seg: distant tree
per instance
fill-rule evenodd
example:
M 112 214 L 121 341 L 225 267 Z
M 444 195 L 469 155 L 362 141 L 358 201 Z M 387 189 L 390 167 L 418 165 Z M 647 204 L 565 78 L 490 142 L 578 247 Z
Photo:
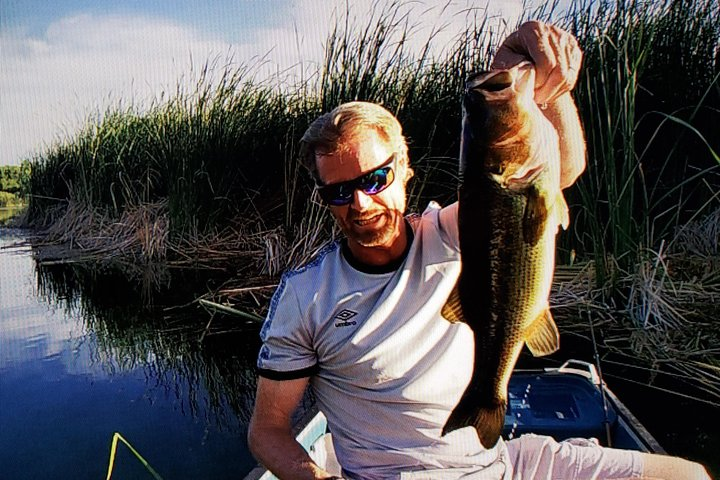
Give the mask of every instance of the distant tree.
M 8 192 L 20 196 L 25 196 L 29 191 L 29 184 L 31 169 L 31 164 L 28 160 L 24 160 L 20 165 L 12 165 L 0 166 L 0 191 Z
M 32 168 L 30 160 L 23 160 L 20 165 L 19 182 L 20 189 L 19 191 L 19 195 L 25 197 L 30 194 L 30 180 Z

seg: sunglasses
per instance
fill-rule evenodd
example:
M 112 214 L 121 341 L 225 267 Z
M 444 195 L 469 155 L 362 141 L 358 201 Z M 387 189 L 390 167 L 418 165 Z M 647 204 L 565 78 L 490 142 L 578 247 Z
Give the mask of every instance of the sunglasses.
M 392 166 L 396 158 L 396 154 L 394 152 L 389 159 L 382 165 L 376 169 L 352 180 L 321 186 L 317 186 L 317 190 L 320 197 L 326 204 L 334 206 L 341 206 L 350 204 L 353 200 L 355 190 L 359 189 L 364 193 L 368 195 L 374 195 L 381 192 L 391 185 L 394 180 L 395 176 Z

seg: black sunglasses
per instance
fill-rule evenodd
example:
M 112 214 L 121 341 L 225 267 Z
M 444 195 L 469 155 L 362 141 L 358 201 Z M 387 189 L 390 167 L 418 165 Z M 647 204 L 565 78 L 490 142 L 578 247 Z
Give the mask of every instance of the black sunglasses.
M 391 185 L 394 180 L 395 176 L 392 165 L 396 158 L 396 154 L 394 152 L 389 159 L 382 165 L 376 169 L 352 180 L 326 185 L 318 185 L 317 190 L 322 200 L 326 203 L 333 206 L 340 206 L 350 204 L 353 200 L 355 190 L 359 189 L 368 195 L 374 195 L 381 192 Z

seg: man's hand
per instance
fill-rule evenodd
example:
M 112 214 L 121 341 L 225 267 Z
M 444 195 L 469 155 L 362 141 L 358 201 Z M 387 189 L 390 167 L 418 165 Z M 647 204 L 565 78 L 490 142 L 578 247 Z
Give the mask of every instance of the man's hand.
M 570 91 L 574 88 L 582 61 L 582 52 L 574 36 L 560 28 L 537 21 L 530 21 L 523 24 L 518 30 L 507 37 L 498 50 L 491 67 L 493 69 L 506 69 L 526 60 L 531 60 L 535 65 L 536 74 L 535 95 L 535 101 L 539 104 L 551 103 L 558 99 L 561 95 Z
M 536 75 L 534 98 L 536 103 L 542 105 L 542 111 L 557 131 L 560 142 L 560 186 L 565 189 L 573 184 L 586 167 L 586 149 L 584 135 L 576 107 L 570 92 L 575 86 L 582 61 L 582 53 L 576 40 L 571 34 L 559 28 L 536 21 L 531 21 L 524 24 L 515 32 L 508 36 L 500 47 L 492 64 L 492 69 L 507 69 L 523 61 L 530 60 L 534 63 Z

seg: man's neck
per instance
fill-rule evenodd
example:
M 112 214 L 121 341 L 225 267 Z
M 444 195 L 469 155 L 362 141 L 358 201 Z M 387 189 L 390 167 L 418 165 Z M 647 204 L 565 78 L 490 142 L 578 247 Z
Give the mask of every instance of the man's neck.
M 365 247 L 353 241 L 346 239 L 344 243 L 344 252 L 349 263 L 360 270 L 365 271 L 379 272 L 395 270 L 404 259 L 412 242 L 413 234 L 411 227 L 404 219 L 398 229 L 398 235 L 388 247 Z

